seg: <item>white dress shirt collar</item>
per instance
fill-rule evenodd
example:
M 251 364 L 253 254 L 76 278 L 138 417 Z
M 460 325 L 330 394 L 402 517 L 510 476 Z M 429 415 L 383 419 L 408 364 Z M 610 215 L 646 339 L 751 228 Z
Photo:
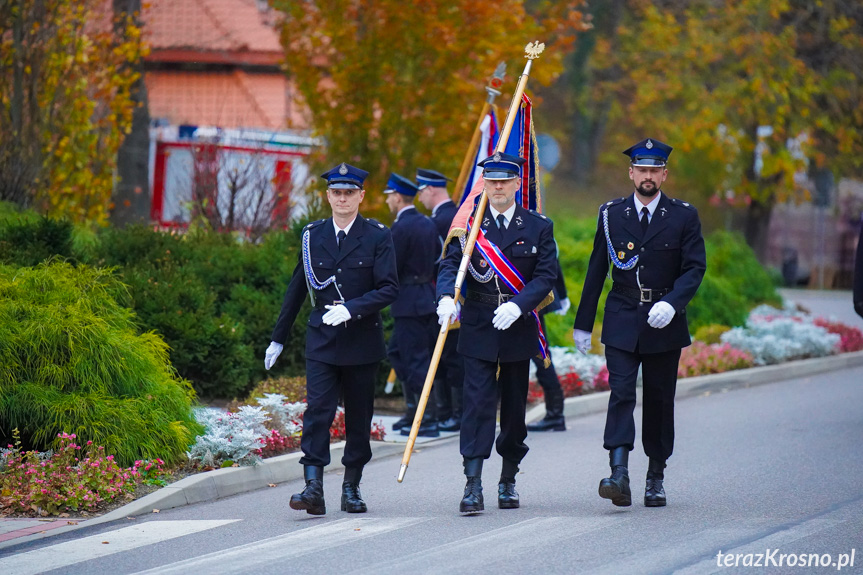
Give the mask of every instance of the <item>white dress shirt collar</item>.
M 647 207 L 649 214 L 649 221 L 651 220 L 660 200 L 662 193 L 660 190 L 649 203 L 645 205 L 638 199 L 637 195 L 633 194 L 634 204 L 635 202 L 635 208 L 640 220 L 641 215 L 641 211 L 643 207 Z
M 356 220 L 356 216 L 345 228 L 339 228 L 337 224 L 335 223 L 335 219 L 333 219 L 333 224 L 335 231 L 336 237 L 338 237 L 338 232 L 340 231 L 344 231 L 346 235 L 348 234 L 353 224 Z
M 507 229 L 512 220 L 515 211 L 516 205 L 514 202 L 506 211 L 502 212 L 497 211 L 493 206 L 490 206 L 490 210 L 492 214 L 493 219 L 496 220 L 499 214 L 503 213 L 506 221 L 506 225 Z

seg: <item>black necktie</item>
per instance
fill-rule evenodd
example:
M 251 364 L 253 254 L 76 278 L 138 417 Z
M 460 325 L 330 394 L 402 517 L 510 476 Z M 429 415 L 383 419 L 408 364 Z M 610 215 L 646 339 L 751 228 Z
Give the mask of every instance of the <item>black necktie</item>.
M 346 237 L 346 232 L 343 230 L 339 230 L 337 234 L 337 243 L 340 251 L 343 243 L 343 241 Z
M 502 231 L 506 229 L 506 219 L 504 215 L 503 214 L 499 214 L 496 219 L 497 219 L 498 226 L 501 231 L 502 229 Z
M 641 211 L 642 216 L 641 219 L 641 225 L 643 236 L 646 232 L 649 224 L 649 211 L 647 207 L 643 207 Z

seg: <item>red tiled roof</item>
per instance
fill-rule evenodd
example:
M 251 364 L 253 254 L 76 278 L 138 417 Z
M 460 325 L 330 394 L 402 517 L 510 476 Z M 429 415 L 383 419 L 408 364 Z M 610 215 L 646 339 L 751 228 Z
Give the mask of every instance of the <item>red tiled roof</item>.
M 142 18 L 145 23 L 144 34 L 153 51 L 149 60 L 158 59 L 158 50 L 192 49 L 204 51 L 261 52 L 282 53 L 277 33 L 268 22 L 269 17 L 259 9 L 256 0 L 149 0 L 142 12 Z
M 148 71 L 145 77 L 148 94 L 150 117 L 155 118 L 164 118 L 174 125 L 184 124 L 217 126 L 229 128 L 249 127 L 282 130 L 286 128 L 303 129 L 308 127 L 300 106 L 289 102 L 290 93 L 288 80 L 281 74 L 257 74 L 238 71 L 228 72 L 158 71 Z

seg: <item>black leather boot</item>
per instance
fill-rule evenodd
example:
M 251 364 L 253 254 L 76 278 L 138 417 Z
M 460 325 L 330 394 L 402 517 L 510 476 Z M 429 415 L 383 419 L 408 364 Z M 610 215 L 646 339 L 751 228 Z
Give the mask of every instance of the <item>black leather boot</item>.
M 324 515 L 326 512 L 323 489 L 323 467 L 306 465 L 304 468 L 304 476 L 306 485 L 302 492 L 297 494 L 292 495 L 289 504 L 292 509 L 299 510 L 305 510 L 308 514 L 317 515 Z
M 627 465 L 628 465 L 628 449 L 624 446 L 611 449 L 609 454 L 611 470 L 612 470 L 611 477 L 602 479 L 599 486 L 599 495 L 603 498 L 611 500 L 614 505 L 619 506 L 631 506 L 631 495 Z
M 402 383 L 406 408 L 405 415 L 392 424 L 393 431 L 399 431 L 405 428 L 409 430 L 412 425 L 414 419 L 418 401 L 415 394 L 408 390 L 406 386 Z
M 666 497 L 663 486 L 665 462 L 651 458 L 649 461 L 646 483 L 644 502 L 645 507 L 659 507 L 666 506 Z
M 475 458 L 464 458 L 464 468 L 467 479 L 463 498 L 460 503 L 459 511 L 462 513 L 476 513 L 484 511 L 484 504 L 482 490 L 481 478 L 483 462 L 483 458 L 477 457 Z
M 341 510 L 350 513 L 366 513 L 367 507 L 361 496 L 359 486 L 362 474 L 362 468 L 345 468 L 344 477 L 342 487 L 341 506 Z
M 424 414 L 418 430 L 417 437 L 439 437 L 440 433 L 436 417 L 432 411 L 432 413 L 426 412 Z M 400 430 L 400 434 L 404 436 L 409 436 L 413 422 L 411 419 L 411 422 Z
M 544 418 L 538 422 L 527 425 L 527 431 L 565 431 L 566 427 L 564 415 L 564 401 L 562 389 L 559 388 L 545 394 L 546 414 Z
M 519 496 L 515 488 L 515 477 L 519 470 L 518 464 L 507 459 L 503 459 L 502 469 L 498 489 L 498 505 L 500 509 L 515 509 L 520 507 Z

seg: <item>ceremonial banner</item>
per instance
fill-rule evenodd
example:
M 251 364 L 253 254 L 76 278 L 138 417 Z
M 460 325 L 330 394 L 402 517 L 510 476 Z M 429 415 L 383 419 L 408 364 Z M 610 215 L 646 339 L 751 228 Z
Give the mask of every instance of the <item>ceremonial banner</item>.
M 521 207 L 542 212 L 540 190 L 538 177 L 539 173 L 538 153 L 532 117 L 532 103 L 528 95 L 524 94 L 509 138 L 504 151 L 509 154 L 524 158 L 526 162 L 521 169 L 522 189 L 517 193 L 515 200 Z
M 467 179 L 459 200 L 456 204 L 462 205 L 471 193 L 476 183 L 481 179 L 482 169 L 476 164 L 486 158 L 493 155 L 499 138 L 499 131 L 496 117 L 494 107 L 492 107 L 480 125 L 480 141 L 476 155 L 473 161 L 473 168 Z

